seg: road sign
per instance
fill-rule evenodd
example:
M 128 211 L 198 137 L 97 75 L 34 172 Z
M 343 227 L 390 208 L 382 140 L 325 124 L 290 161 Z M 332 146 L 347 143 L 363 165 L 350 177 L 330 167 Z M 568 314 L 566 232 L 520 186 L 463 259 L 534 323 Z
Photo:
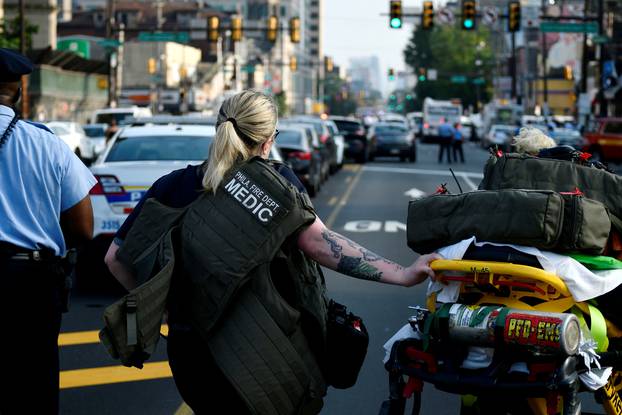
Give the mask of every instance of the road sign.
M 602 35 L 595 35 L 597 36 L 593 36 L 592 39 L 593 43 L 598 44 L 610 43 L 610 38 L 606 36 Z
M 436 69 L 428 69 L 427 74 L 428 80 L 433 81 L 437 80 L 438 73 Z
M 483 13 L 483 22 L 487 25 L 492 26 L 497 22 L 498 16 L 498 12 L 496 8 L 497 7 L 488 6 L 484 8 Z
M 595 22 L 577 22 L 573 23 L 561 22 L 542 22 L 540 25 L 540 30 L 543 32 L 572 33 L 598 33 L 598 24 Z
M 474 78 L 472 81 L 473 84 L 477 85 L 481 85 L 485 84 L 485 79 L 481 77 L 477 77 L 479 78 Z
M 139 32 L 138 37 L 138 41 L 153 42 L 168 42 L 189 43 L 189 32 Z
M 453 83 L 458 84 L 462 84 L 466 83 L 467 79 L 466 76 L 462 75 L 453 75 L 455 76 L 451 76 L 450 80 L 452 84 Z
M 120 46 L 120 42 L 118 40 L 114 39 L 104 39 L 97 42 L 100 45 L 105 48 L 117 48 Z
M 254 73 L 255 71 L 255 65 L 242 65 L 241 67 L 241 71 L 245 73 Z
M 73 52 L 85 59 L 90 59 L 90 44 L 88 40 L 82 39 L 74 39 L 71 38 L 67 39 L 57 40 L 57 50 L 69 51 Z
M 452 24 L 456 21 L 455 20 L 454 14 L 452 10 L 447 8 L 441 8 L 437 14 L 438 18 L 437 16 L 438 21 L 442 24 Z

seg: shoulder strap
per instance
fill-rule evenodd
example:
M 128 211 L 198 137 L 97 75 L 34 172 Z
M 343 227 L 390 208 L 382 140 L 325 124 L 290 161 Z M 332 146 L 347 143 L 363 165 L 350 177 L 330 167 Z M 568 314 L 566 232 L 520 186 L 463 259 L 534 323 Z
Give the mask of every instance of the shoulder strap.
M 12 134 L 13 131 L 19 119 L 20 118 L 18 114 L 16 113 L 0 138 L 0 148 L 1 148 Z

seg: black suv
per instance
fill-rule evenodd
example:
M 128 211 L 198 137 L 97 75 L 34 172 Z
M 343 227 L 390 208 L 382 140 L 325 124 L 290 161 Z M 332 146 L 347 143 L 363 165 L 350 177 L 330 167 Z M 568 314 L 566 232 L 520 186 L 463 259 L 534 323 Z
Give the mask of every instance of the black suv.
M 347 157 L 352 157 L 356 161 L 360 163 L 364 163 L 369 160 L 370 154 L 374 151 L 369 143 L 364 125 L 360 120 L 352 117 L 331 116 L 328 118 L 336 123 L 340 133 L 344 136 L 345 146 L 344 155 Z

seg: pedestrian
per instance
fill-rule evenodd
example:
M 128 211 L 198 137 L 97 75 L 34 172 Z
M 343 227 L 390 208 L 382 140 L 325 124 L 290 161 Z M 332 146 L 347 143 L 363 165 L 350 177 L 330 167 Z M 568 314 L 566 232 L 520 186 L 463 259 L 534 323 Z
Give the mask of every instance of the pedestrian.
M 454 132 L 452 126 L 447 122 L 446 118 L 441 118 L 439 127 L 438 128 L 439 146 L 438 163 L 442 163 L 443 154 L 446 154 L 447 161 L 450 165 L 452 162 L 451 150 Z
M 0 313 L 3 317 L 3 339 L 0 343 L 2 362 L 3 385 L 0 389 L 0 414 L 34 413 L 47 415 L 58 413 L 59 375 L 58 337 L 61 321 L 61 313 L 66 305 L 67 284 L 67 247 L 74 247 L 92 238 L 93 216 L 88 192 L 96 182 L 92 174 L 63 141 L 42 125 L 21 120 L 15 109 L 21 93 L 20 78 L 32 72 L 33 65 L 25 56 L 0 47 L 0 274 L 2 281 Z
M 459 154 L 461 163 L 465 162 L 464 158 L 463 145 L 464 137 L 461 129 L 461 125 L 455 122 L 454 127 L 453 144 L 452 142 L 453 150 L 453 158 L 457 163 Z
M 112 117 L 110 123 L 105 132 L 105 136 L 106 144 L 108 144 L 108 143 L 118 130 L 117 122 L 115 118 L 114 117 Z
M 119 259 L 125 245 L 130 244 L 134 224 L 144 218 L 139 215 L 149 197 L 172 207 L 209 206 L 205 217 L 188 213 L 184 218 L 179 244 L 183 253 L 178 253 L 167 304 L 169 329 L 168 356 L 174 379 L 182 398 L 197 415 L 211 413 L 217 408 L 227 408 L 227 413 L 278 413 L 319 412 L 327 385 L 318 385 L 316 375 L 311 382 L 305 376 L 319 366 L 318 360 L 322 353 L 311 346 L 324 343 L 321 328 L 327 321 L 314 317 L 326 310 L 312 299 L 320 298 L 323 277 L 316 263 L 352 277 L 389 284 L 412 286 L 434 276 L 429 262 L 440 257 L 434 254 L 420 256 L 411 266 L 404 267 L 369 251 L 364 247 L 327 228 L 316 215 L 302 185 L 290 168 L 282 164 L 272 165 L 265 161 L 276 138 L 277 110 L 274 101 L 263 93 L 249 90 L 225 99 L 218 113 L 215 136 L 206 162 L 170 173 L 156 181 L 119 230 L 106 255 L 105 261 L 113 275 L 129 290 L 136 286 L 136 278 L 129 265 Z M 263 263 L 264 247 L 277 239 L 281 254 L 267 253 L 271 282 L 259 292 L 273 293 L 262 298 L 260 307 L 255 300 L 246 303 L 255 285 L 231 286 L 241 271 L 239 256 L 252 256 L 252 261 Z M 226 314 L 214 323 L 218 328 L 206 332 L 202 327 L 219 311 L 201 312 L 202 308 L 222 301 L 219 293 L 237 292 L 229 303 L 223 305 Z M 250 329 L 264 318 L 273 321 L 270 331 Z M 237 320 L 239 303 L 252 307 L 246 320 Z M 236 333 L 236 339 L 219 343 L 213 339 L 228 333 Z M 290 376 L 289 365 L 300 362 L 297 370 L 302 382 Z M 253 275 L 252 284 L 261 284 L 266 272 L 257 270 Z M 256 240 L 265 240 L 256 251 L 246 252 Z M 220 274 L 227 267 L 233 267 L 226 278 Z M 298 354 L 300 349 L 309 348 L 314 353 Z M 202 295 L 220 300 L 196 300 Z M 253 231 L 259 222 L 263 222 L 261 231 Z M 298 325 L 302 325 L 302 337 L 297 336 Z M 212 283 L 203 269 L 210 270 Z M 245 386 L 249 383 L 256 386 L 249 391 Z M 308 407 L 311 398 L 315 399 L 315 406 Z M 282 305 L 274 309 L 271 300 Z M 299 216 L 295 225 L 286 225 Z M 292 267 L 302 271 L 288 273 Z M 280 223 L 270 222 L 278 216 Z M 267 363 L 275 358 L 278 364 Z M 284 315 L 295 316 L 289 321 Z M 256 410 L 262 404 L 265 411 Z M 259 199 L 266 205 L 257 205 Z

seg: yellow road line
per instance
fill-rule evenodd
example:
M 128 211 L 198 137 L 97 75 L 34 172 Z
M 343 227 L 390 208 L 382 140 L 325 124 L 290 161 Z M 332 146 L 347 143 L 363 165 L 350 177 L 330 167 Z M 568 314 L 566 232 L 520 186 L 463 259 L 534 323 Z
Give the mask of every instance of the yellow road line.
M 61 347 L 66 346 L 70 346 L 86 344 L 99 343 L 99 330 L 94 330 L 90 331 L 68 332 L 59 334 L 58 345 Z M 161 327 L 161 333 L 167 336 L 168 332 L 168 326 L 164 324 Z
M 336 196 L 332 196 L 328 202 L 329 207 L 330 206 L 334 206 L 337 203 L 338 199 Z
M 62 371 L 60 373 L 60 389 L 76 388 L 81 387 L 111 384 L 136 381 L 140 381 L 172 377 L 172 375 L 168 362 L 164 361 L 162 362 L 145 363 L 143 369 L 131 368 L 123 366 L 113 366 Z
M 176 411 L 174 415 L 191 415 L 195 414 L 193 412 L 184 401 Z
M 353 166 L 353 168 L 356 173 L 354 177 L 351 181 L 346 191 L 342 196 L 340 201 L 334 210 L 333 210 L 325 223 L 328 228 L 332 228 L 337 217 L 341 210 L 346 204 L 354 188 L 358 182 L 361 176 L 362 170 L 360 165 Z

